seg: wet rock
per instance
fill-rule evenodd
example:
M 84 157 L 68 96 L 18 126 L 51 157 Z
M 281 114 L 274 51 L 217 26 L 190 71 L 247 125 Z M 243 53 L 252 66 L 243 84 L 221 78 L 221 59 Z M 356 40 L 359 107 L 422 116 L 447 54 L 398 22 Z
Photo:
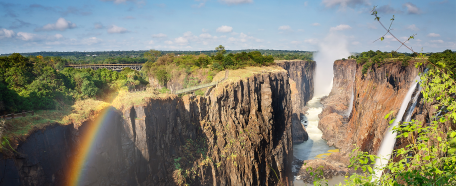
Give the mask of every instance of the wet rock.
M 314 61 L 284 61 L 276 63 L 288 72 L 290 80 L 291 93 L 291 97 L 293 104 L 293 112 L 292 121 L 293 131 L 292 129 L 293 137 L 293 142 L 300 143 L 308 140 L 308 135 L 304 127 L 301 122 L 305 113 L 305 104 L 313 97 L 314 87 L 314 82 L 313 75 L 315 70 L 316 64 Z

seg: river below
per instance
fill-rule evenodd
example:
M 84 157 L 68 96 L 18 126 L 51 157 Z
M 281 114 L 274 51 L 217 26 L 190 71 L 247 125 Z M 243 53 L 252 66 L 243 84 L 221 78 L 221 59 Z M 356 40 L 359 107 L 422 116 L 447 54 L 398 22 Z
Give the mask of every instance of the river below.
M 322 139 L 322 131 L 318 127 L 319 119 L 318 115 L 322 112 L 324 106 L 320 103 L 321 97 L 313 97 L 307 104 L 308 110 L 306 116 L 302 121 L 303 125 L 306 125 L 306 130 L 310 139 L 302 143 L 297 144 L 293 144 L 293 149 L 294 155 L 297 159 L 304 160 L 308 160 L 324 158 L 329 155 L 333 152 L 338 152 L 338 149 L 333 148 L 335 147 L 328 146 L 326 140 Z M 336 176 L 329 180 L 328 181 L 328 185 L 335 185 L 343 182 L 344 178 L 343 176 Z M 294 185 L 300 185 L 298 186 L 307 185 L 314 185 L 305 183 L 301 180 L 294 180 Z

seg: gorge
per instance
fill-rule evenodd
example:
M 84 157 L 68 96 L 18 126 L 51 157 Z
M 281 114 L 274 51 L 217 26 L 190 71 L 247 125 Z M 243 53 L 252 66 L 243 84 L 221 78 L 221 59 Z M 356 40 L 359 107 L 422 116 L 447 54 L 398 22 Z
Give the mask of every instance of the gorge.
M 293 155 L 301 160 L 312 159 L 316 156 L 335 148 L 332 147 L 306 154 L 297 154 L 297 150 L 309 150 L 303 141 L 326 144 L 337 147 L 341 152 L 333 152 L 325 159 L 308 160 L 309 165 L 323 165 L 330 168 L 331 176 L 347 174 L 348 154 L 354 148 L 352 144 L 356 144 L 361 150 L 374 154 L 378 152 L 388 126 L 389 121 L 382 118 L 391 111 L 396 115 L 410 86 L 414 83 L 415 77 L 425 69 L 391 63 L 373 68 L 364 75 L 354 60 L 335 60 L 333 67 L 334 73 L 333 86 L 328 96 L 314 96 L 314 75 L 318 62 L 294 61 L 280 61 L 277 68 L 269 68 L 246 78 L 221 84 L 209 92 L 206 97 L 196 96 L 170 96 L 145 100 L 141 104 L 121 110 L 110 107 L 82 125 L 52 125 L 31 135 L 17 147 L 17 153 L 12 156 L 1 155 L 0 166 L 1 185 L 179 185 L 183 184 L 198 185 L 265 185 L 292 184 L 294 177 L 292 173 Z M 422 121 L 427 121 L 433 111 L 431 106 L 418 103 L 415 110 L 411 109 L 409 116 Z M 93 133 L 92 140 L 85 142 L 85 135 Z M 301 177 L 306 175 L 304 165 L 298 173 Z M 306 130 L 301 121 L 308 121 L 308 126 Z M 420 99 L 419 93 L 413 98 Z M 306 112 L 312 117 L 305 117 Z M 318 135 L 317 129 L 322 130 Z

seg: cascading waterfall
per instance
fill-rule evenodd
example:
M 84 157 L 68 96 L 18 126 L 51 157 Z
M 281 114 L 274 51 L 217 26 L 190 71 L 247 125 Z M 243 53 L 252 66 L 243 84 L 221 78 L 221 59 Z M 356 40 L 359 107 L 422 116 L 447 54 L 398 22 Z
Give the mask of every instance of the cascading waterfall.
M 420 81 L 420 76 L 417 76 L 408 91 L 402 103 L 399 111 L 392 125 L 388 128 L 384 138 L 382 142 L 377 155 L 380 158 L 377 158 L 374 166 L 375 168 L 375 175 L 372 179 L 374 182 L 376 178 L 380 178 L 383 172 L 381 171 L 387 164 L 391 156 L 392 151 L 393 151 L 396 140 L 396 135 L 398 134 L 392 132 L 392 130 L 402 119 L 409 103 L 408 102 L 413 101 L 412 105 L 407 113 L 406 120 L 410 118 L 415 106 L 416 106 L 416 102 L 420 93 L 417 92 L 413 100 L 411 100 L 412 95 Z M 418 88 L 421 90 L 421 87 Z
M 355 90 L 355 84 L 356 72 L 356 68 L 355 71 L 353 74 L 352 90 L 351 96 L 349 104 L 349 106 L 348 110 L 344 113 L 344 117 L 348 118 L 349 116 L 350 118 L 350 115 L 353 109 L 354 94 Z

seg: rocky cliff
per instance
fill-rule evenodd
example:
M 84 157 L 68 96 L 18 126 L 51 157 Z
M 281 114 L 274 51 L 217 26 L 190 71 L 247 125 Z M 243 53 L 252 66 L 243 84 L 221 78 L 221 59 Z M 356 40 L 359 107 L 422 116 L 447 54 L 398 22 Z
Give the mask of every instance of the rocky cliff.
M 334 62 L 334 82 L 332 90 L 329 96 L 322 101 L 325 107 L 320 117 L 319 127 L 323 132 L 323 138 L 327 140 L 329 145 L 334 145 L 344 153 L 351 152 L 354 143 L 362 150 L 376 155 L 389 123 L 383 117 L 391 111 L 394 111 L 393 116 L 397 113 L 408 90 L 414 79 L 422 69 L 418 69 L 411 65 L 405 67 L 398 63 L 386 63 L 379 67 L 375 65 L 370 68 L 365 75 L 361 73 L 362 66 L 356 64 L 355 60 L 339 60 Z M 351 112 L 347 112 L 351 104 L 353 104 Z M 353 94 L 353 99 L 350 98 Z
M 304 127 L 301 123 L 302 117 L 306 114 L 304 109 L 307 102 L 313 97 L 314 87 L 314 78 L 313 80 L 316 64 L 314 61 L 279 61 L 276 65 L 280 66 L 288 72 L 290 80 L 290 84 L 292 93 L 293 111 L 292 119 L 293 125 L 293 142 L 300 142 L 307 141 L 308 135 Z
M 280 181 L 285 185 L 292 182 L 291 163 L 293 159 L 292 136 L 292 111 L 290 85 L 286 70 L 280 70 L 273 72 L 263 72 L 239 81 L 215 88 L 208 97 L 199 97 L 185 96 L 181 98 L 175 96 L 145 100 L 143 104 L 121 111 L 109 107 L 95 140 L 81 175 L 80 185 L 264 185 L 278 185 Z M 79 126 L 67 125 L 54 125 L 32 134 L 18 146 L 17 151 L 13 157 L 0 157 L 0 185 L 68 185 L 68 176 L 72 174 L 70 164 L 82 149 L 81 143 L 82 137 L 98 122 L 88 121 Z

